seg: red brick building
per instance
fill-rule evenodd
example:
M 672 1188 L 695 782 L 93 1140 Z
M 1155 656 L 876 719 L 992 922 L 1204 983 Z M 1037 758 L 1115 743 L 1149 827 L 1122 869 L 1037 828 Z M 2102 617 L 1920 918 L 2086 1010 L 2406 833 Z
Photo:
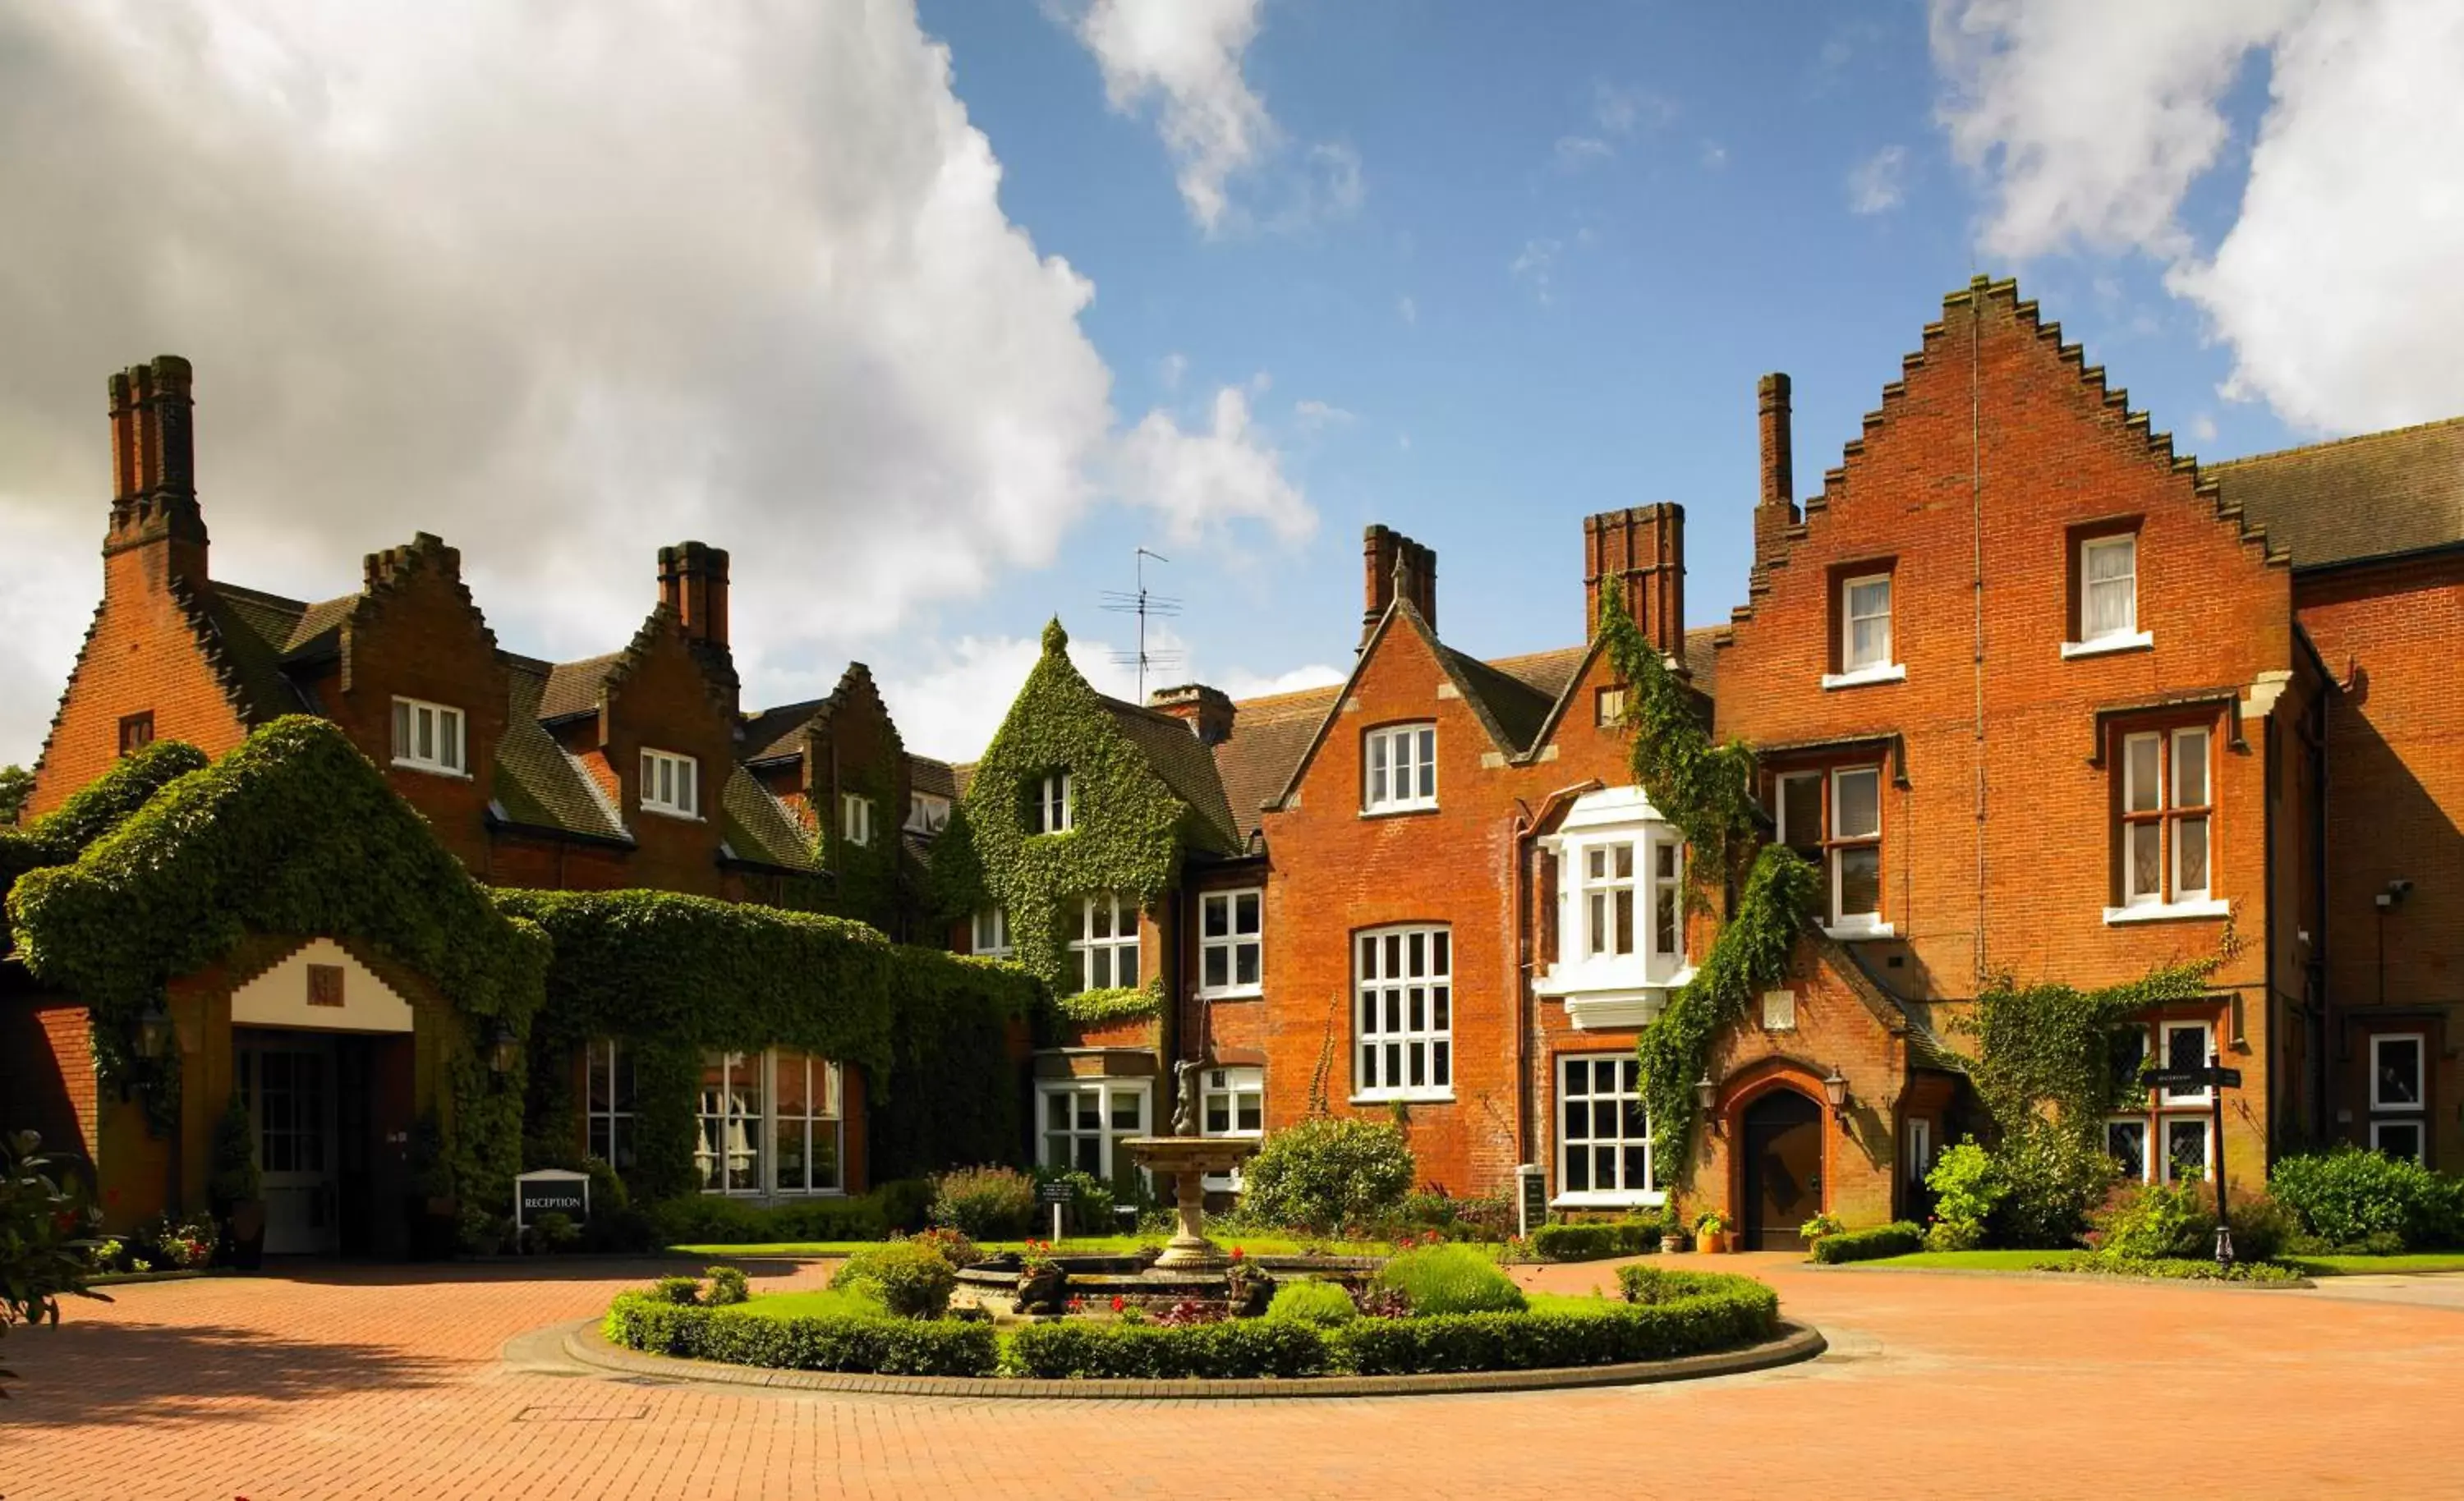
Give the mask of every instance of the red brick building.
M 729 555 L 695 541 L 658 550 L 645 620 L 623 649 L 577 663 L 550 663 L 503 650 L 461 576 L 459 553 L 429 534 L 367 557 L 357 591 L 315 603 L 216 578 L 194 477 L 189 365 L 166 356 L 111 379 L 112 494 L 103 551 L 104 591 L 46 742 L 25 819 L 46 815 L 132 750 L 162 737 L 220 755 L 278 716 L 310 712 L 337 723 L 475 878 L 492 885 L 560 889 L 646 888 L 840 912 L 901 936 L 916 925 L 916 846 L 947 814 L 948 768 L 909 757 L 864 665 L 852 664 L 829 699 L 743 713 L 729 640 Z M 116 1185 L 115 1224 L 162 1209 L 166 1181 L 204 1184 L 212 1123 L 234 1089 L 261 1106 L 259 1126 L 315 1142 L 301 1203 L 331 1204 L 337 1164 L 356 1160 L 358 1131 L 398 1145 L 401 1121 L 350 1124 L 344 1096 L 390 1033 L 418 1030 L 420 980 L 316 934 L 253 938 L 251 962 L 175 981 L 168 999 L 184 1054 L 179 1172 L 159 1170 L 168 1147 L 126 1101 L 96 1093 L 82 1008 L 58 998 L 22 997 L 7 1008 L 15 1055 L 7 1093 L 41 1100 L 51 1142 L 99 1157 Z M 826 1060 L 767 1055 L 713 1056 L 702 1089 L 712 1187 L 763 1197 L 862 1187 L 861 1083 Z M 589 1150 L 624 1164 L 632 1106 L 629 1060 L 604 1043 L 574 1061 Z M 278 990 L 316 970 L 340 970 L 337 995 L 367 994 L 366 1011 L 298 1012 Z M 829 1140 L 789 1162 L 770 1149 L 790 1108 Z M 316 1224 L 276 1228 L 275 1249 L 330 1249 L 338 1226 L 320 1207 Z

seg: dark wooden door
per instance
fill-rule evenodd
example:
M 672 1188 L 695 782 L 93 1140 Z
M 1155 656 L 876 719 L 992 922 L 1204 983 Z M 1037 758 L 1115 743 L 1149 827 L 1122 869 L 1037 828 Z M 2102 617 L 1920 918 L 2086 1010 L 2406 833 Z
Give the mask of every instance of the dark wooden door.
M 1821 1161 L 1821 1110 L 1812 1099 L 1792 1090 L 1778 1089 L 1753 1101 L 1745 1110 L 1742 1129 L 1745 1171 L 1743 1237 L 1748 1250 L 1802 1250 L 1805 1244 L 1797 1228 L 1822 1207 Z

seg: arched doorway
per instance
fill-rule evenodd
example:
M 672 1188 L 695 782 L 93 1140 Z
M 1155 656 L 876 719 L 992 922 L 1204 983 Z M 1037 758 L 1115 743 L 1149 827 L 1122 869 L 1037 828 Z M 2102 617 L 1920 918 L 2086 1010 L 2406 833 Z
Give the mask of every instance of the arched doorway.
M 1744 1161 L 1741 1229 L 1744 1248 L 1750 1250 L 1803 1250 L 1805 1245 L 1797 1228 L 1823 1207 L 1821 1172 L 1823 1155 L 1821 1108 L 1809 1097 L 1785 1087 L 1773 1089 L 1750 1101 L 1742 1113 L 1741 1133 Z

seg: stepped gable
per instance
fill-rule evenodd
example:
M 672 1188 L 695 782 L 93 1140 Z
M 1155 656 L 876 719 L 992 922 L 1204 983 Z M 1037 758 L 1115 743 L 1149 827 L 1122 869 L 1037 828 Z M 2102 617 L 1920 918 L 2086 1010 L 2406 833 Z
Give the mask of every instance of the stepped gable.
M 2464 543 L 2464 416 L 2212 464 L 2204 469 L 2225 499 L 2289 551 L 2296 569 L 2328 566 Z
M 1892 421 L 1905 402 L 1908 379 L 1921 368 L 1959 356 L 1948 344 L 1948 315 L 1955 312 L 1980 313 L 1989 303 L 2007 303 L 2012 315 L 2040 343 L 2049 346 L 2082 384 L 2097 395 L 2105 416 L 2141 437 L 2149 455 L 2188 482 L 2189 496 L 2211 507 L 2218 521 L 2234 527 L 2241 540 L 2259 550 L 2268 563 L 2289 565 L 2289 553 L 2271 545 L 2267 536 L 2192 456 L 2174 453 L 2171 434 L 2151 430 L 2149 414 L 2129 409 L 2126 388 L 2108 386 L 2104 366 L 2086 364 L 2082 345 L 2062 343 L 2060 323 L 2040 321 L 2037 302 L 2019 298 L 2016 280 L 1976 276 L 1967 288 L 1944 296 L 1945 319 L 1925 325 L 1920 349 L 1903 357 L 1903 377 L 1882 386 L 1881 405 L 1863 415 L 1861 435 L 1842 445 L 1841 463 L 1826 471 L 1821 491 L 1804 502 L 1802 518 L 1783 530 L 1773 550 L 1749 572 L 1747 601 L 1731 609 L 1731 625 L 1752 620 L 1755 600 L 1769 589 L 1768 570 L 1786 565 L 1796 544 L 1810 535 L 1823 513 L 1854 497 L 1852 472 L 1872 436 Z

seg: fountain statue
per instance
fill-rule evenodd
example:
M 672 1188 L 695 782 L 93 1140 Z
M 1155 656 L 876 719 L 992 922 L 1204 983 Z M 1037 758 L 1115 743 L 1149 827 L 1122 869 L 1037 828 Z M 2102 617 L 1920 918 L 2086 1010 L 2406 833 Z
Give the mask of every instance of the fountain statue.
M 1175 1179 L 1177 1222 L 1176 1232 L 1155 1264 L 1157 1269 L 1172 1272 L 1220 1271 L 1230 1266 L 1230 1257 L 1203 1234 L 1204 1176 L 1231 1171 L 1258 1150 L 1257 1141 L 1238 1138 L 1209 1138 L 1197 1134 L 1197 1077 L 1203 1065 L 1196 1059 L 1181 1059 L 1175 1062 L 1176 1101 L 1172 1136 L 1131 1138 L 1121 1143 L 1138 1164 L 1152 1173 L 1171 1175 Z

